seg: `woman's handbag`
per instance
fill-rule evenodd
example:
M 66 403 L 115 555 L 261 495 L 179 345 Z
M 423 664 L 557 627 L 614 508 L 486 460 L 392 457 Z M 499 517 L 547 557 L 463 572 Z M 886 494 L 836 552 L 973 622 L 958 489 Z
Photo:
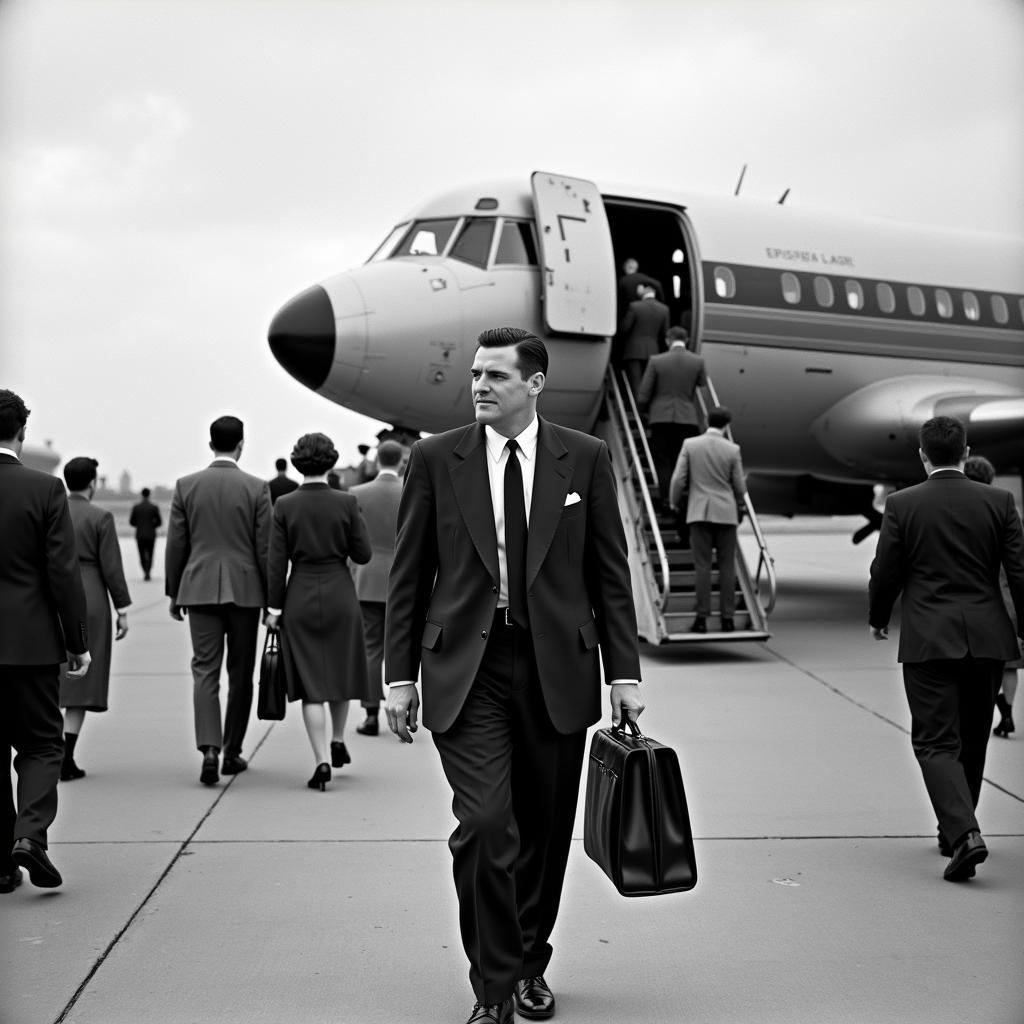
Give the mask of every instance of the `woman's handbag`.
M 591 741 L 585 805 L 584 851 L 606 873 L 622 896 L 644 896 L 686 891 L 696 886 L 697 876 L 694 848 L 685 794 L 676 751 L 641 734 L 637 724 L 625 715 L 620 725 L 596 731 Z M 633 735 L 626 734 L 625 722 Z
M 278 632 L 268 628 L 261 660 L 258 686 L 257 717 L 262 720 L 281 720 L 285 717 L 286 695 L 283 667 L 280 653 Z

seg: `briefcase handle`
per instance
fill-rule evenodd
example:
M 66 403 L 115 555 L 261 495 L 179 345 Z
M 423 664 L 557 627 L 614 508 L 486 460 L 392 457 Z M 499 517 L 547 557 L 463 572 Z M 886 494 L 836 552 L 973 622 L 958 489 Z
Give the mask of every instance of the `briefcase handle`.
M 613 724 L 611 731 L 618 736 L 624 736 L 627 724 L 634 739 L 643 740 L 644 738 L 636 721 L 627 714 L 623 713 L 618 724 Z

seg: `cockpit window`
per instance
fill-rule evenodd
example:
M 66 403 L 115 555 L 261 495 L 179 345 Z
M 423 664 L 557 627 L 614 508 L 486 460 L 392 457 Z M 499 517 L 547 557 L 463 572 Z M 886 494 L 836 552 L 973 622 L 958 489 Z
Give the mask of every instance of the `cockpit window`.
M 494 218 L 468 218 L 449 255 L 454 258 L 481 268 L 486 268 L 489 257 L 495 224 Z
M 502 225 L 494 264 L 537 265 L 537 255 L 530 223 L 522 221 L 511 221 L 505 220 Z
M 399 246 L 391 255 L 395 257 L 428 255 L 433 256 L 442 254 L 458 222 L 457 217 L 448 219 L 424 220 L 414 222 Z
M 383 260 L 390 256 L 398 241 L 407 231 L 409 226 L 408 223 L 402 223 L 394 228 L 383 242 L 371 256 L 368 262 Z

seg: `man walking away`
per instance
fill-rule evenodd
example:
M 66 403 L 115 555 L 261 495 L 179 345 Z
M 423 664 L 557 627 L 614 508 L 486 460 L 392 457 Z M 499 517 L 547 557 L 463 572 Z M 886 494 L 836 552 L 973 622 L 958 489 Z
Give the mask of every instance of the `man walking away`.
M 141 501 L 135 504 L 131 511 L 129 523 L 135 530 L 141 566 L 144 574 L 144 580 L 150 580 L 157 531 L 162 525 L 162 519 L 159 507 L 150 500 L 150 488 L 143 488 L 141 492 Z
M 295 490 L 299 487 L 299 483 L 287 474 L 287 460 L 279 457 L 275 462 L 276 475 L 268 483 L 271 501 L 273 505 L 279 497 Z
M 232 416 L 222 416 L 210 425 L 210 447 L 216 456 L 207 468 L 177 480 L 169 520 L 166 550 L 166 593 L 170 600 L 170 615 L 180 622 L 188 613 L 193 651 L 194 711 L 197 748 L 203 753 L 200 781 L 209 786 L 219 781 L 219 772 L 237 775 L 249 766 L 241 753 L 251 707 L 260 611 L 266 605 L 266 577 L 270 532 L 271 505 L 268 485 L 262 479 L 242 471 L 238 465 L 244 442 L 242 421 Z M 227 652 L 228 698 L 222 727 L 219 688 L 226 641 Z M 221 747 L 224 753 L 223 764 L 218 766 Z
M 0 389 L 0 623 L 0 776 L 0 894 L 10 893 L 21 884 L 24 866 L 33 885 L 50 889 L 62 884 L 62 877 L 47 855 L 47 830 L 56 817 L 58 783 L 63 759 L 62 718 L 59 706 L 60 664 L 67 662 L 69 678 L 82 678 L 91 664 L 87 644 L 87 609 L 73 527 L 63 485 L 54 477 L 22 466 L 20 458 L 29 411 L 20 397 L 12 391 Z M 18 780 L 17 802 L 11 785 L 11 750 Z
M 360 509 L 369 529 L 373 553 L 369 563 L 355 567 L 354 581 L 362 615 L 370 685 L 375 699 L 362 702 L 366 719 L 355 728 L 358 733 L 375 737 L 379 731 L 379 708 L 383 698 L 383 666 L 385 614 L 388 577 L 394 556 L 398 511 L 402 488 L 399 472 L 404 455 L 403 446 L 392 439 L 380 442 L 376 457 L 376 476 L 368 482 L 353 486 L 349 492 L 358 498 Z
M 970 879 L 989 854 L 976 817 L 994 705 L 1005 662 L 1016 658 L 1019 645 L 1000 590 L 999 571 L 1003 566 L 1020 632 L 1024 621 L 1024 532 L 1010 492 L 968 479 L 962 470 L 969 453 L 964 425 L 954 417 L 940 416 L 926 421 L 919 430 L 920 457 L 929 479 L 888 496 L 869 583 L 869 625 L 875 641 L 887 640 L 890 616 L 897 597 L 901 595 L 901 625 L 898 651 L 912 722 L 911 740 L 938 823 L 939 850 L 950 858 L 942 876 L 953 883 Z
M 697 436 L 700 432 L 696 395 L 697 388 L 708 383 L 704 359 L 687 350 L 687 330 L 679 326 L 668 329 L 666 336 L 670 344 L 669 351 L 651 357 L 636 396 L 638 409 L 650 425 L 652 454 L 656 470 L 660 501 L 664 511 L 669 512 L 669 484 L 682 444 L 687 438 Z
M 734 631 L 736 574 L 735 565 L 739 511 L 747 495 L 739 446 L 725 437 L 724 431 L 733 418 L 727 408 L 719 406 L 708 413 L 708 429 L 704 434 L 684 441 L 670 482 L 670 504 L 673 510 L 680 511 L 684 491 L 687 495 L 685 518 L 694 559 L 696 582 L 696 615 L 691 630 L 697 633 L 706 633 L 711 609 L 711 578 L 713 551 L 717 552 L 719 580 L 720 624 L 722 632 Z

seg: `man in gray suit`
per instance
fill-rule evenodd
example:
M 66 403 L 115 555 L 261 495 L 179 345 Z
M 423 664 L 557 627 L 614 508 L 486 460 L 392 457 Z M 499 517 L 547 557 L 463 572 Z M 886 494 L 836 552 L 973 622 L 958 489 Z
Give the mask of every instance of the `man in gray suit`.
M 222 416 L 210 426 L 210 447 L 216 456 L 208 468 L 178 479 L 172 503 L 166 545 L 166 593 L 170 600 L 170 615 L 180 622 L 188 612 L 193 650 L 194 708 L 197 748 L 204 754 L 200 779 L 207 786 L 217 783 L 221 747 L 225 754 L 219 771 L 234 775 L 248 768 L 241 751 L 250 713 L 260 612 L 266 603 L 266 571 L 270 532 L 271 502 L 267 482 L 238 468 L 238 460 L 243 447 L 243 423 L 234 416 Z M 228 701 L 222 729 L 218 685 L 227 641 Z
M 394 557 L 398 511 L 402 490 L 399 472 L 404 456 L 403 446 L 392 439 L 379 443 L 376 459 L 376 476 L 368 482 L 351 487 L 349 492 L 358 498 L 360 509 L 369 529 L 373 553 L 369 563 L 355 567 L 354 581 L 362 615 L 370 685 L 376 699 L 361 702 L 367 717 L 355 728 L 361 735 L 376 736 L 379 731 L 379 706 L 384 697 L 382 689 L 385 612 L 388 577 Z
M 695 399 L 697 387 L 708 383 L 704 360 L 687 349 L 687 330 L 679 326 L 668 329 L 666 336 L 671 345 L 668 351 L 651 357 L 636 396 L 639 411 L 646 417 L 651 429 L 651 445 L 661 503 L 666 511 L 669 507 L 669 484 L 683 441 L 700 433 L 698 410 Z
M 702 435 L 684 440 L 670 484 L 670 505 L 679 510 L 684 492 L 688 493 L 686 515 L 696 574 L 696 615 L 691 631 L 705 633 L 710 612 L 712 549 L 718 554 L 721 630 L 727 632 L 734 630 L 738 509 L 745 500 L 746 490 L 739 446 L 725 437 L 724 431 L 732 419 L 729 409 L 719 406 L 708 412 L 708 430 Z

